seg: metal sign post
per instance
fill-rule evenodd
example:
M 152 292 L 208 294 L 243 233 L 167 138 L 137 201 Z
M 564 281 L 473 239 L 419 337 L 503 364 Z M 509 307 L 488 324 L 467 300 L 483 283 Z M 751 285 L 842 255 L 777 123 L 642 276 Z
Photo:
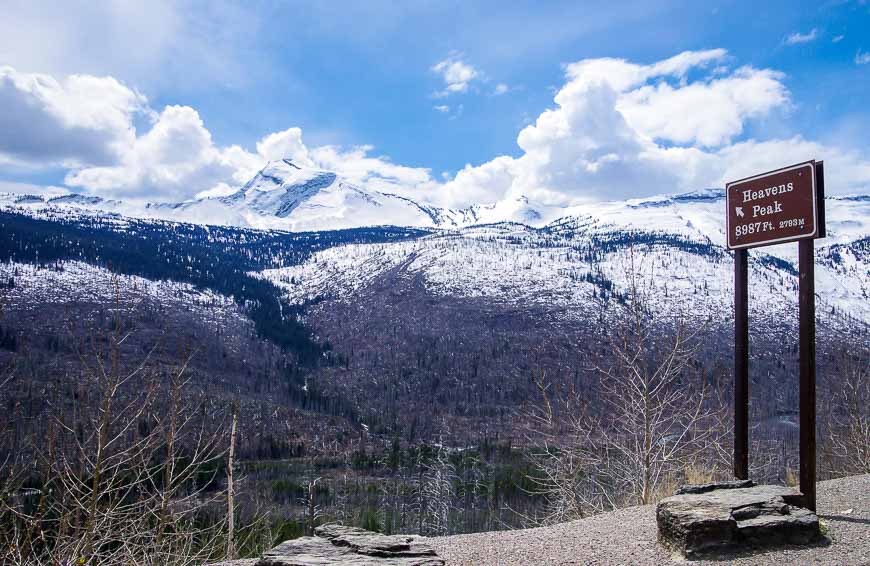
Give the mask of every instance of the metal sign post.
M 749 356 L 748 352 L 749 340 L 748 309 L 748 251 L 744 249 L 737 249 L 734 256 L 735 268 L 735 373 L 734 409 L 735 426 L 734 431 L 734 475 L 739 479 L 748 479 L 748 399 L 748 364 Z
M 816 405 L 814 251 L 814 239 L 825 237 L 823 162 L 809 161 L 726 184 L 726 224 L 728 248 L 735 251 L 735 341 L 734 474 L 739 479 L 748 479 L 749 468 L 748 463 L 749 444 L 748 425 L 749 405 L 748 248 L 799 241 L 799 335 L 800 357 L 800 488 L 806 508 L 816 511 Z

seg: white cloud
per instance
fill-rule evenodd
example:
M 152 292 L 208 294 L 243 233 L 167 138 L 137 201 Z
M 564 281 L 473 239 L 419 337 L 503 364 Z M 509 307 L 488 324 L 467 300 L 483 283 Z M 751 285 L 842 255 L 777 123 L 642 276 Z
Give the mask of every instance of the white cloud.
M 85 75 L 71 75 L 59 81 L 49 75 L 21 73 L 10 67 L 0 67 L 0 154 L 6 161 L 43 164 L 50 163 L 65 163 L 70 164 L 110 162 L 125 152 L 135 138 L 134 115 L 148 113 L 146 98 L 111 77 L 97 77 Z
M 318 167 L 336 172 L 356 183 L 367 183 L 377 187 L 390 187 L 396 190 L 401 190 L 417 186 L 422 186 L 431 182 L 429 169 L 409 167 L 395 164 L 385 157 L 371 157 L 372 146 L 357 146 L 346 150 L 335 146 L 320 146 L 310 150 L 312 161 Z
M 845 150 L 804 139 L 800 135 L 788 139 L 770 140 L 763 141 L 749 140 L 722 149 L 716 154 L 719 161 L 718 176 L 715 181 L 716 186 L 723 186 L 728 181 L 743 178 L 760 171 L 768 170 L 776 166 L 789 164 L 812 158 L 825 160 L 826 194 L 842 194 L 867 190 L 870 186 L 870 160 L 867 155 L 854 150 Z
M 172 200 L 229 194 L 245 182 L 269 160 L 289 158 L 308 166 L 335 171 L 355 183 L 456 207 L 477 203 L 510 202 L 522 195 L 545 204 L 572 204 L 595 199 L 615 199 L 716 186 L 749 173 L 811 158 L 827 160 L 828 191 L 833 194 L 866 190 L 870 183 L 870 158 L 860 151 L 828 146 L 797 136 L 781 139 L 746 139 L 747 123 L 790 108 L 790 96 L 780 72 L 749 67 L 728 68 L 729 56 L 723 49 L 688 52 L 648 65 L 610 58 L 585 60 L 565 66 L 565 81 L 554 97 L 554 104 L 518 133 L 519 156 L 500 156 L 478 166 L 468 165 L 443 183 L 432 179 L 430 169 L 398 165 L 386 157 L 374 155 L 372 146 L 305 146 L 301 129 L 293 127 L 266 135 L 256 143 L 256 150 L 216 144 L 196 110 L 188 106 L 167 106 L 160 111 L 152 110 L 144 96 L 112 78 L 80 75 L 57 79 L 47 75 L 27 75 L 5 67 L 0 74 L 0 162 L 67 167 L 66 184 L 98 195 L 146 200 Z M 451 106 L 451 118 L 461 112 L 462 105 Z
M 517 142 L 524 153 L 505 167 L 508 158 L 501 158 L 501 170 L 510 172 L 509 178 L 502 174 L 487 184 L 491 201 L 524 195 L 550 204 L 565 204 L 592 198 L 621 198 L 664 186 L 674 189 L 680 182 L 672 162 L 699 160 L 699 150 L 677 148 L 665 149 L 656 145 L 650 132 L 643 131 L 643 124 L 655 124 L 644 115 L 661 111 L 666 102 L 644 105 L 631 98 L 633 92 L 650 79 L 667 77 L 683 80 L 693 68 L 706 66 L 724 59 L 727 54 L 723 49 L 698 52 L 685 52 L 651 65 L 638 65 L 619 59 L 590 59 L 566 66 L 566 83 L 555 96 L 556 108 L 544 111 L 534 123 L 520 131 Z M 697 117 L 676 113 L 673 119 L 684 122 L 677 132 L 699 132 L 688 137 L 694 139 L 705 132 L 703 122 Z M 636 109 L 631 118 L 620 110 L 623 101 Z M 448 186 L 448 192 L 458 196 L 465 192 Z M 677 136 L 668 129 L 662 128 L 661 135 Z M 496 181 L 507 179 L 511 182 L 499 187 Z M 471 177 L 473 170 L 466 168 L 464 177 Z
M 791 34 L 785 38 L 784 42 L 789 45 L 793 45 L 811 42 L 818 38 L 818 32 L 817 28 L 813 28 L 810 32 L 803 34 L 799 32 L 795 32 Z
M 566 65 L 566 82 L 553 99 L 557 106 L 542 113 L 518 134 L 517 142 L 523 153 L 518 157 L 502 156 L 477 167 L 467 166 L 443 186 L 443 196 L 453 207 L 478 202 L 509 201 L 523 195 L 546 204 L 573 204 L 588 200 L 617 199 L 719 186 L 749 173 L 811 158 L 828 160 L 831 194 L 863 190 L 870 184 L 870 159 L 860 152 L 831 147 L 797 137 L 780 140 L 736 140 L 744 133 L 747 122 L 790 109 L 790 95 L 783 82 L 784 75 L 773 70 L 742 67 L 730 71 L 722 66 L 728 57 L 724 49 L 684 53 L 646 66 L 619 59 L 592 59 Z
M 507 84 L 503 83 L 498 83 L 500 84 L 497 84 L 493 91 L 493 96 L 498 96 L 506 93 L 509 92 L 510 88 Z
M 437 97 L 444 97 L 454 93 L 463 93 L 468 91 L 470 83 L 474 80 L 480 77 L 479 71 L 469 64 L 464 61 L 462 53 L 452 53 L 450 56 L 431 67 L 431 70 L 441 76 L 445 83 L 445 89 L 434 94 Z
M 477 203 L 487 203 L 495 201 L 512 182 L 515 177 L 514 169 L 516 165 L 515 160 L 508 156 L 500 156 L 480 166 L 467 165 L 433 195 L 439 204 L 447 206 L 465 206 Z
M 765 115 L 774 108 L 784 106 L 788 101 L 788 92 L 782 81 L 784 74 L 773 71 L 743 67 L 728 76 L 709 81 L 697 81 L 690 84 L 674 87 L 665 82 L 641 87 L 620 97 L 617 107 L 633 128 L 642 133 L 654 138 L 682 144 L 690 143 L 705 146 L 716 146 L 726 143 L 742 132 L 744 123 L 749 119 Z
M 837 35 L 832 38 L 832 43 L 838 43 L 844 39 L 845 37 L 845 35 L 841 34 L 842 35 Z
M 447 113 L 450 111 L 450 107 L 447 105 L 437 105 L 433 107 L 436 111 L 443 113 Z
M 863 52 L 859 49 L 855 56 L 855 64 L 861 65 L 870 63 L 870 53 Z
M 303 165 L 312 165 L 309 157 L 308 150 L 302 141 L 302 132 L 300 128 L 293 127 L 286 130 L 267 135 L 256 144 L 258 154 L 266 160 L 276 160 L 288 158 Z
M 67 175 L 64 183 L 104 195 L 151 200 L 177 200 L 193 197 L 202 198 L 229 194 L 253 176 L 267 161 L 286 158 L 292 159 L 301 165 L 335 171 L 352 182 L 395 191 L 404 191 L 416 187 L 426 187 L 431 181 L 428 169 L 408 167 L 392 163 L 388 158 L 369 156 L 372 146 L 357 146 L 346 150 L 336 146 L 305 147 L 300 128 L 292 128 L 265 136 L 257 144 L 257 154 L 251 153 L 239 146 L 217 147 L 196 111 L 190 107 L 170 106 L 162 112 L 150 131 L 137 139 L 132 149 L 118 165 L 78 169 Z
M 669 77 L 684 79 L 689 71 L 695 68 L 703 68 L 726 59 L 727 51 L 723 49 L 712 49 L 703 51 L 687 51 L 651 65 L 642 65 L 631 63 L 623 59 L 609 58 L 586 59 L 565 66 L 566 78 L 570 80 L 559 92 L 571 92 L 577 89 L 585 89 L 589 85 L 598 85 L 605 84 L 617 92 L 622 92 L 657 77 Z
M 263 159 L 237 146 L 221 148 L 215 146 L 210 133 L 204 126 L 196 110 L 187 106 L 167 106 L 157 117 L 150 130 L 137 138 L 116 165 L 85 167 L 70 172 L 65 179 L 65 184 L 108 196 L 155 200 L 179 200 L 229 182 L 240 184 L 256 172 Z
M 20 73 L 9 67 L 1 67 L 0 76 L 0 163 L 35 168 L 62 166 L 68 170 L 64 180 L 67 186 L 110 197 L 137 200 L 182 200 L 188 198 L 229 194 L 249 179 L 269 160 L 290 158 L 302 165 L 333 170 L 356 182 L 402 190 L 431 183 L 428 169 L 400 166 L 383 157 L 370 156 L 371 146 L 354 147 L 346 150 L 331 145 L 309 149 L 303 142 L 301 128 L 295 127 L 266 135 L 256 143 L 256 153 L 235 145 L 217 146 L 196 110 L 188 106 L 168 106 L 158 113 L 149 106 L 145 97 L 111 77 L 73 75 L 59 80 L 49 75 Z M 140 132 L 136 127 L 137 121 L 145 124 Z
M 50 74 L 57 77 L 75 73 L 121 77 L 156 94 L 191 90 L 213 91 L 214 86 L 246 81 L 269 65 L 268 55 L 258 51 L 256 58 L 251 56 L 251 49 L 261 36 L 263 10 L 250 10 L 242 3 L 220 0 L 204 3 L 197 0 L 150 0 L 146 2 L 77 0 L 54 2 L 26 0 L 4 0 L 0 23 L 0 63 L 11 65 L 17 69 Z

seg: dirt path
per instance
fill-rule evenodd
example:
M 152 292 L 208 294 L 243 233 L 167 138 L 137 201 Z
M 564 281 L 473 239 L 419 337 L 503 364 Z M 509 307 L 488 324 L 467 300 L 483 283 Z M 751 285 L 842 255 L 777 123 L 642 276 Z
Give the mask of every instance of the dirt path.
M 654 505 L 624 509 L 568 523 L 542 528 L 461 535 L 431 539 L 432 544 L 449 565 L 538 565 L 613 564 L 652 565 L 674 563 L 672 557 L 657 544 Z M 818 512 L 827 529 L 829 542 L 811 547 L 782 547 L 750 555 L 736 555 L 720 556 L 713 560 L 681 561 L 681 565 L 702 564 L 767 564 L 781 566 L 798 564 L 870 565 L 870 474 L 822 482 L 818 486 Z

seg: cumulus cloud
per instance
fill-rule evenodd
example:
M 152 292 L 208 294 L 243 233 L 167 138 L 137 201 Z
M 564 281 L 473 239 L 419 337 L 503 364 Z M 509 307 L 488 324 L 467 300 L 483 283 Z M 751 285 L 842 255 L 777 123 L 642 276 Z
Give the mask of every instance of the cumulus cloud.
M 257 153 L 252 153 L 236 145 L 225 147 L 216 146 L 196 111 L 186 106 L 168 106 L 159 116 L 150 131 L 140 137 L 118 165 L 83 168 L 66 175 L 65 184 L 83 188 L 95 193 L 144 199 L 160 199 L 172 200 L 221 196 L 231 193 L 247 181 L 270 160 L 291 159 L 299 165 L 333 171 L 354 183 L 402 192 L 418 187 L 427 187 L 431 182 L 429 169 L 408 167 L 392 163 L 388 158 L 371 156 L 372 146 L 358 146 L 347 149 L 329 145 L 309 148 L 303 143 L 301 129 L 296 127 L 264 136 L 256 145 Z
M 675 87 L 663 82 L 654 86 L 647 85 L 627 93 L 618 101 L 618 109 L 636 130 L 651 137 L 682 144 L 698 144 L 704 146 L 717 146 L 728 142 L 743 131 L 743 125 L 748 119 L 763 116 L 775 108 L 784 106 L 788 101 L 788 93 L 782 81 L 784 74 L 773 71 L 742 67 L 729 76 Z
M 445 84 L 445 89 L 435 93 L 435 97 L 444 97 L 454 93 L 463 93 L 468 91 L 470 83 L 474 80 L 480 77 L 479 71 L 470 64 L 464 61 L 462 53 L 452 53 L 450 56 L 432 66 L 431 70 L 441 76 Z
M 870 53 L 866 52 L 863 52 L 859 49 L 855 56 L 854 60 L 856 64 L 861 65 L 870 63 Z
M 497 84 L 493 91 L 493 95 L 498 96 L 506 93 L 509 92 L 510 88 L 507 84 L 503 83 L 498 83 L 500 84 Z
M 283 131 L 270 134 L 261 139 L 256 145 L 258 154 L 268 161 L 287 158 L 304 165 L 312 165 L 307 148 L 302 141 L 302 130 L 295 126 Z
M 345 149 L 335 146 L 328 145 L 314 148 L 310 150 L 313 163 L 318 167 L 336 172 L 347 178 L 352 182 L 380 187 L 388 186 L 401 190 L 424 185 L 431 182 L 430 171 L 426 168 L 409 167 L 395 164 L 385 157 L 373 157 L 369 155 L 374 147 L 366 145 Z
M 496 201 L 504 192 L 506 187 L 510 186 L 515 176 L 516 160 L 508 156 L 502 156 L 476 167 L 467 165 L 455 175 L 453 179 L 438 189 L 436 193 L 432 195 L 437 203 L 446 206 L 465 206 L 478 203 L 488 203 Z
M 222 148 L 216 147 L 209 131 L 205 128 L 199 115 L 194 109 L 186 106 L 167 106 L 156 118 L 150 130 L 137 138 L 115 165 L 83 167 L 69 173 L 64 180 L 68 186 L 85 188 L 93 192 L 112 196 L 148 199 L 173 199 L 184 198 L 227 182 L 242 183 L 260 167 L 262 159 L 237 146 Z
M 447 113 L 450 111 L 450 107 L 447 105 L 437 105 L 432 108 L 439 112 L 443 113 Z
M 2 67 L 0 74 L 0 163 L 40 168 L 59 166 L 68 170 L 64 180 L 66 186 L 109 197 L 137 200 L 176 200 L 226 195 L 236 190 L 269 161 L 288 158 L 304 166 L 334 170 L 354 182 L 365 183 L 401 191 L 430 184 L 429 170 L 393 164 L 388 158 L 370 156 L 371 146 L 361 146 L 345 149 L 335 146 L 307 147 L 303 142 L 301 128 L 293 127 L 266 135 L 256 143 L 256 153 L 236 145 L 222 146 L 216 144 L 197 111 L 189 106 L 172 105 L 158 112 L 150 107 L 145 97 L 111 77 L 72 75 L 59 80 L 49 75 L 21 73 L 9 67 Z
M 7 161 L 29 164 L 55 164 L 108 163 L 122 155 L 134 141 L 136 134 L 133 119 L 135 114 L 147 114 L 148 110 L 145 97 L 110 77 L 97 77 L 85 75 L 72 75 L 58 81 L 50 75 L 21 73 L 10 67 L 0 67 L 0 155 Z
M 812 158 L 825 160 L 826 193 L 847 193 L 867 190 L 870 186 L 870 160 L 867 155 L 855 150 L 848 150 L 829 146 L 797 136 L 786 139 L 761 141 L 749 140 L 723 148 L 716 154 L 720 164 L 716 186 L 724 186 L 725 182 L 746 177 L 752 174 L 769 169 L 774 166 Z
M 810 32 L 803 34 L 799 32 L 795 32 L 787 36 L 784 41 L 788 45 L 793 45 L 806 43 L 814 41 L 818 36 L 818 32 L 817 28 L 813 28 Z
M 612 58 L 589 59 L 565 65 L 565 82 L 554 96 L 554 104 L 517 134 L 518 156 L 500 156 L 479 165 L 468 165 L 442 181 L 433 180 L 429 169 L 396 164 L 367 145 L 307 147 L 300 128 L 293 127 L 265 135 L 251 148 L 217 145 L 196 110 L 188 106 L 169 106 L 155 111 L 141 94 L 110 77 L 76 75 L 60 79 L 44 75 L 28 75 L 3 67 L 0 77 L 0 163 L 25 163 L 67 167 L 66 186 L 105 196 L 147 200 L 171 200 L 228 194 L 239 188 L 269 160 L 290 158 L 302 165 L 335 171 L 353 183 L 454 207 L 486 202 L 508 205 L 522 195 L 543 204 L 577 204 L 588 200 L 619 199 L 725 185 L 726 181 L 793 162 L 814 158 L 827 160 L 828 189 L 831 194 L 861 191 L 870 186 L 870 157 L 860 150 L 828 146 L 796 135 L 782 139 L 751 139 L 746 136 L 748 123 L 791 109 L 791 98 L 782 72 L 745 66 L 733 68 L 726 50 L 689 51 L 648 65 Z M 450 106 L 451 117 L 462 111 L 462 105 Z
M 824 159 L 836 166 L 829 185 L 832 193 L 865 189 L 870 183 L 870 159 L 858 152 L 829 147 L 798 137 L 781 140 L 740 140 L 749 121 L 764 118 L 776 111 L 788 111 L 792 103 L 781 72 L 744 66 L 729 71 L 726 50 L 689 51 L 646 66 L 619 59 L 605 58 L 585 60 L 565 66 L 566 82 L 554 97 L 555 107 L 544 111 L 517 135 L 520 157 L 503 156 L 479 166 L 467 166 L 443 186 L 442 194 L 454 207 L 477 202 L 509 201 L 524 195 L 545 204 L 576 204 L 587 200 L 616 199 L 718 186 L 749 173 L 811 158 Z

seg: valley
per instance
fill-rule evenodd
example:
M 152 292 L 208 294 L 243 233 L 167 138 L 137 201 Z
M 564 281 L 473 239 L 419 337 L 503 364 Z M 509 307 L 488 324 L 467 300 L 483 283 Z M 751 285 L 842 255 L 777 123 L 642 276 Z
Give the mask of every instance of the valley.
M 485 207 L 459 214 L 428 208 L 424 216 L 395 216 L 379 197 L 357 196 L 402 225 L 344 228 L 347 219 L 372 224 L 365 214 L 336 217 L 329 190 L 344 190 L 335 176 L 313 175 L 284 163 L 266 169 L 222 204 L 247 216 L 205 215 L 196 203 L 174 207 L 149 206 L 140 213 L 97 199 L 4 197 L 0 208 L 2 305 L 0 361 L 13 372 L 3 394 L 16 434 L 3 449 L 24 455 L 34 448 L 60 398 L 84 394 L 81 365 L 112 343 L 107 334 L 119 319 L 130 333 L 118 355 L 123 367 L 147 359 L 147 375 L 161 376 L 184 364 L 188 400 L 211 417 L 200 422 L 225 440 L 227 422 L 238 418 L 239 518 L 263 516 L 275 540 L 303 534 L 320 521 L 336 518 L 377 531 L 440 534 L 500 529 L 546 522 L 553 508 L 539 481 L 548 450 L 575 447 L 572 415 L 607 420 L 612 400 L 601 371 L 619 361 L 614 345 L 633 306 L 642 298 L 651 334 L 664 341 L 690 328 L 694 347 L 678 381 L 689 395 L 703 395 L 703 419 L 728 421 L 731 401 L 732 258 L 723 246 L 722 191 L 711 190 L 542 212 L 535 222 L 474 222 L 496 211 Z M 758 476 L 784 482 L 797 466 L 795 312 L 797 285 L 794 249 L 780 246 L 750 254 L 752 379 L 753 448 Z M 829 236 L 817 249 L 820 414 L 826 414 L 820 439 L 838 424 L 844 363 L 862 363 L 870 320 L 870 198 L 858 196 L 827 199 Z M 728 436 L 721 436 L 693 464 L 711 474 L 728 472 Z M 823 439 L 824 475 L 840 467 L 835 445 Z M 215 461 L 213 490 L 220 487 L 226 463 Z M 198 223 L 178 222 L 189 206 Z M 438 501 L 450 501 L 444 514 L 429 506 Z M 328 231 L 293 231 L 304 226 L 327 226 Z M 543 407 L 554 411 L 542 427 Z

